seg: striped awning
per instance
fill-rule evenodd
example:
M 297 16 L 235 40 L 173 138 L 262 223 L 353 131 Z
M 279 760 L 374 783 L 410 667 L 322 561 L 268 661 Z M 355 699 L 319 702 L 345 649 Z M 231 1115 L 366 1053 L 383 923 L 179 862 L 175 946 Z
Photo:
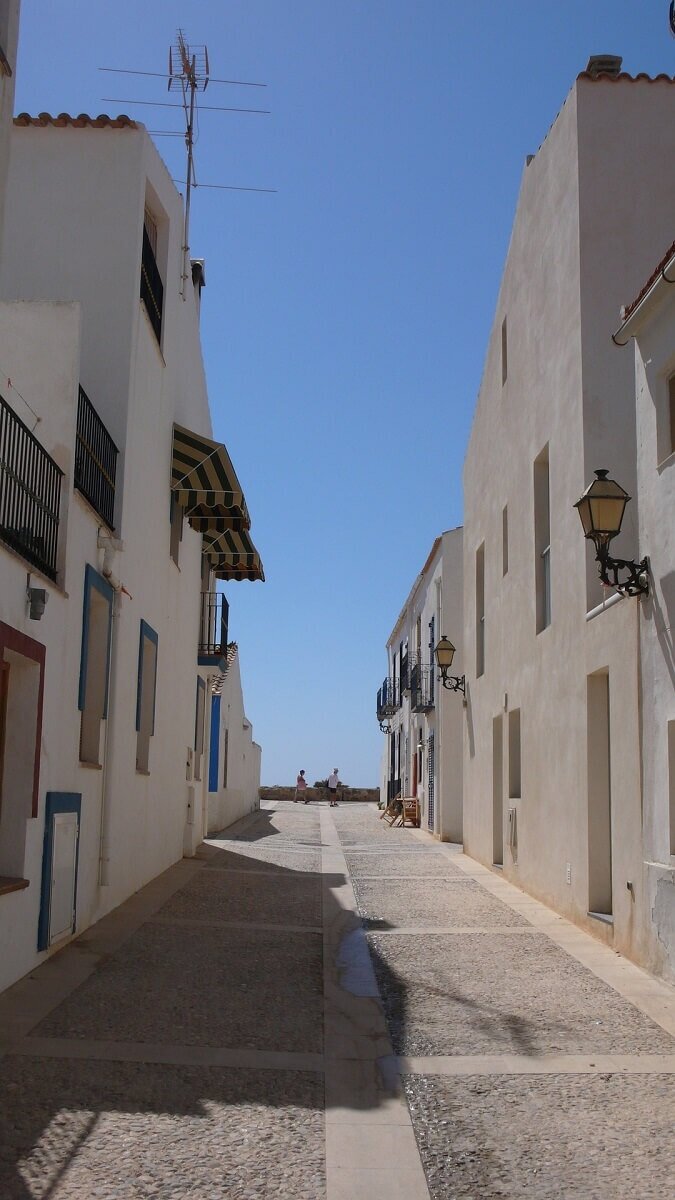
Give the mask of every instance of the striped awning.
M 217 578 L 229 580 L 243 580 L 243 579 L 264 581 L 265 577 L 260 557 L 247 531 L 226 530 L 219 533 L 208 531 L 203 534 L 203 548 Z
M 230 529 L 244 531 L 250 527 L 250 520 L 243 492 L 225 446 L 177 425 L 174 425 L 171 473 L 171 487 L 179 504 L 184 507 L 190 525 L 197 530 L 218 532 Z

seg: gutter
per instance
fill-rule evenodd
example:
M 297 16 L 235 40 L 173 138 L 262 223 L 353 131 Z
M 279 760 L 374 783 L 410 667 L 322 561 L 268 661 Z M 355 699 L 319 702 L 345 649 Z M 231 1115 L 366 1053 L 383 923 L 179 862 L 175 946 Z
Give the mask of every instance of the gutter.
M 613 343 L 620 347 L 625 346 L 634 335 L 632 327 L 639 316 L 642 316 L 644 310 L 647 305 L 662 288 L 662 283 L 675 284 L 675 278 L 669 277 L 666 273 L 670 267 L 675 274 L 675 254 L 673 254 L 660 270 L 653 282 L 637 305 L 612 336 Z M 623 339 L 621 335 L 626 335 Z

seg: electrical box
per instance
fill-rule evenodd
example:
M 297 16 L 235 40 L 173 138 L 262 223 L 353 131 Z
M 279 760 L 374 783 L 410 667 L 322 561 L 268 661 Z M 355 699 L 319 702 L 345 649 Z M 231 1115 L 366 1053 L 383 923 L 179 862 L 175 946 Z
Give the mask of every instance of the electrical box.
M 188 789 L 187 809 L 186 822 L 189 826 L 193 825 L 194 821 L 195 793 L 195 787 L 191 785 Z
M 193 778 L 193 767 L 194 751 L 192 747 L 187 747 L 186 764 L 186 781 L 191 782 Z
M 515 807 L 511 807 L 508 811 L 507 844 L 512 849 L 517 846 L 517 811 Z

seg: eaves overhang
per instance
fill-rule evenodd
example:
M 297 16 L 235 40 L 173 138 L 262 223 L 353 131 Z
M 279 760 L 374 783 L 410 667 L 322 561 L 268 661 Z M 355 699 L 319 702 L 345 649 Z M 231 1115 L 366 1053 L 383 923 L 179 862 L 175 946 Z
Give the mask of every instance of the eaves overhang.
M 673 243 L 666 255 L 634 301 L 623 309 L 623 322 L 612 335 L 613 342 L 618 346 L 625 346 L 633 336 L 642 319 L 666 290 L 666 285 L 675 284 L 675 243 Z

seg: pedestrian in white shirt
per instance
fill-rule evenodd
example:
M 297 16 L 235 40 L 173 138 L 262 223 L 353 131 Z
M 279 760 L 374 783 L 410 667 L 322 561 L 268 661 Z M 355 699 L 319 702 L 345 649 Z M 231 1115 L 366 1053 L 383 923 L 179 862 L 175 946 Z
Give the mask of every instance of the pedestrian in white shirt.
M 328 787 L 330 803 L 330 807 L 337 807 L 338 803 L 336 798 L 339 782 L 338 769 L 334 768 L 332 773 L 329 775 L 327 783 Z

